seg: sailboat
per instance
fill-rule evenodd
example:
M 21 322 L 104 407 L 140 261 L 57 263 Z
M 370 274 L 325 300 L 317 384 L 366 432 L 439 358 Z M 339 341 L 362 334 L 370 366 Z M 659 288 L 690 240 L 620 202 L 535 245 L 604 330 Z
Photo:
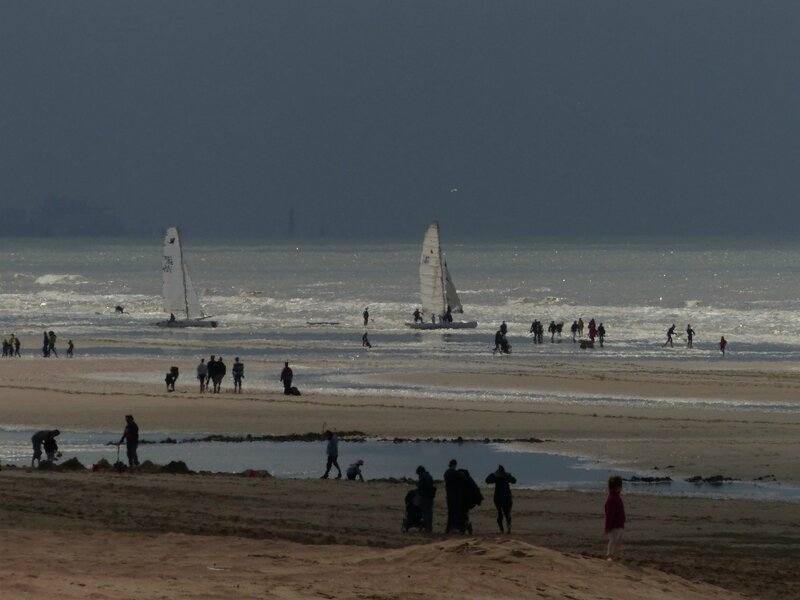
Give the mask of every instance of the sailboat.
M 166 232 L 164 243 L 163 264 L 162 272 L 163 278 L 163 285 L 162 290 L 164 311 L 170 313 L 170 319 L 156 323 L 160 327 L 174 327 L 178 328 L 195 327 L 217 327 L 217 321 L 211 320 L 204 313 L 195 290 L 192 284 L 187 267 L 183 257 L 183 251 L 178 228 L 170 227 Z
M 422 311 L 424 318 L 422 322 L 406 323 L 412 329 L 464 329 L 477 327 L 477 321 L 458 321 L 446 320 L 447 311 L 449 307 L 451 313 L 463 313 L 463 308 L 441 251 L 438 221 L 434 221 L 428 228 L 423 239 L 422 249 L 419 266 L 420 292 Z

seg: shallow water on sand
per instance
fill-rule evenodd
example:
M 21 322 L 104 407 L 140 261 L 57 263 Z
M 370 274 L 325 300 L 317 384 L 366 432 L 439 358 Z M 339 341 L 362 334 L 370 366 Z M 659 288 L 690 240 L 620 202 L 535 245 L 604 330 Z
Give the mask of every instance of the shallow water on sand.
M 562 489 L 582 491 L 603 491 L 610 475 L 621 475 L 627 479 L 636 476 L 666 476 L 667 472 L 643 473 L 607 468 L 597 463 L 570 456 L 538 452 L 535 444 L 463 442 L 402 442 L 368 440 L 363 442 L 340 441 L 339 464 L 343 471 L 358 459 L 365 461 L 362 471 L 366 479 L 415 477 L 416 466 L 422 464 L 437 478 L 441 477 L 450 459 L 455 458 L 461 467 L 468 469 L 479 483 L 500 464 L 517 477 L 517 487 L 532 489 Z M 150 460 L 158 464 L 181 460 L 192 470 L 239 473 L 248 469 L 265 470 L 279 478 L 317 478 L 325 471 L 325 442 L 256 442 L 141 443 L 138 454 L 140 461 Z M 629 482 L 627 488 L 629 492 L 727 498 L 800 501 L 800 488 L 775 484 L 747 482 L 727 482 L 720 484 L 696 484 L 674 479 L 671 483 L 645 484 Z M 118 434 L 107 432 L 63 432 L 58 439 L 63 461 L 74 457 L 88 467 L 103 458 L 112 463 L 121 460 L 126 463 L 125 446 L 117 453 Z M 34 431 L 0 430 L 0 455 L 5 463 L 21 466 L 28 465 L 32 454 L 30 438 Z M 184 434 L 165 436 L 178 441 L 204 436 Z M 164 437 L 143 437 L 143 440 L 162 441 Z

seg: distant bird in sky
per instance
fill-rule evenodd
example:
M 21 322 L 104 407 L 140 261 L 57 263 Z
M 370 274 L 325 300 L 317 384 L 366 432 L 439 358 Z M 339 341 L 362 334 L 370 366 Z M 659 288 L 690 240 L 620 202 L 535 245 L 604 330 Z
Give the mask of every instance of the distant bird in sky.
M 450 191 L 452 193 L 460 191 L 457 189 L 459 188 L 451 188 Z

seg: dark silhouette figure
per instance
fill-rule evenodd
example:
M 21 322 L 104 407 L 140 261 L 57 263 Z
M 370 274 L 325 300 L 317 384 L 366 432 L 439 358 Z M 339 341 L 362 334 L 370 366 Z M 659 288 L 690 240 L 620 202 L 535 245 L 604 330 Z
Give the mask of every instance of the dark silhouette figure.
M 507 532 L 511 534 L 511 517 L 512 499 L 510 485 L 516 483 L 516 479 L 511 474 L 506 472 L 503 466 L 499 465 L 497 470 L 486 477 L 486 483 L 495 485 L 493 500 L 497 511 L 497 521 L 500 531 L 504 532 L 503 519 L 505 517 Z
M 37 466 L 40 461 L 42 454 L 42 445 L 44 444 L 45 440 L 56 437 L 61 433 L 56 429 L 54 430 L 43 430 L 36 433 L 32 436 L 31 440 L 33 448 L 33 456 L 31 465 L 32 467 Z
M 234 381 L 234 393 L 242 393 L 242 381 L 244 377 L 244 366 L 242 362 L 240 362 L 239 357 L 235 357 L 235 359 L 232 370 L 232 373 Z
M 326 430 L 325 435 L 327 442 L 326 450 L 327 458 L 326 468 L 325 472 L 321 478 L 323 479 L 327 479 L 332 466 L 335 466 L 338 472 L 336 479 L 341 479 L 342 473 L 338 463 L 338 438 L 335 433 L 331 432 L 330 430 Z
M 689 348 L 693 348 L 693 338 L 695 334 L 695 332 L 692 328 L 690 324 L 687 324 L 686 332 L 687 336 L 687 347 Z
M 280 379 L 283 383 L 284 387 L 284 395 L 291 395 L 292 382 L 293 378 L 293 372 L 289 365 L 288 360 L 280 374 Z
M 139 428 L 132 415 L 125 415 L 126 423 L 122 436 L 117 445 L 118 447 L 124 442 L 126 443 L 126 447 L 129 467 L 139 466 L 138 454 L 137 453 L 139 437 Z
M 666 347 L 668 345 L 673 348 L 673 339 L 675 328 L 675 324 L 673 323 L 671 327 L 667 330 L 667 339 L 663 345 L 662 346 L 662 347 Z
M 432 531 L 433 506 L 433 502 L 435 495 L 435 489 L 432 477 L 428 471 L 421 465 L 415 470 L 418 476 L 417 489 L 417 495 L 419 507 L 423 523 L 423 527 L 426 532 Z

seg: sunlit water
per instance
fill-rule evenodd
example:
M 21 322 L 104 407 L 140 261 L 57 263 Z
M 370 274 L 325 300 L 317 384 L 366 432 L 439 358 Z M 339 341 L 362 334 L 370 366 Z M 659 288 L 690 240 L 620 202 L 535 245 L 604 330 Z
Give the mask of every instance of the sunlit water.
M 444 250 L 468 318 L 480 322 L 477 330 L 414 333 L 405 326 L 418 302 L 418 243 L 297 242 L 221 244 L 184 237 L 187 260 L 206 310 L 221 322 L 218 329 L 162 330 L 152 325 L 166 316 L 160 309 L 161 237 L 145 240 L 0 240 L 0 333 L 39 337 L 44 330 L 55 329 L 62 343 L 74 338 L 78 356 L 161 357 L 167 362 L 181 361 L 184 385 L 200 355 L 223 354 L 229 366 L 234 356 L 279 365 L 290 358 L 301 373 L 304 390 L 329 393 L 370 393 L 378 390 L 364 376 L 406 369 L 416 360 L 431 364 L 491 357 L 494 332 L 502 320 L 507 321 L 514 360 L 535 361 L 545 357 L 568 361 L 663 359 L 701 361 L 796 361 L 800 359 L 800 244 L 721 242 L 705 244 L 558 244 L 539 242 L 508 244 L 449 243 L 443 228 Z M 608 332 L 605 349 L 582 350 L 570 341 L 569 325 L 579 317 L 603 322 Z M 527 333 L 532 319 L 565 321 L 562 343 L 534 345 Z M 674 322 L 681 333 L 690 322 L 697 333 L 693 350 L 688 350 L 682 336 L 671 349 L 662 347 L 667 327 Z M 276 372 L 246 368 L 246 385 L 251 389 L 274 388 Z M 421 390 L 413 386 L 396 386 L 393 391 L 401 395 L 485 394 L 485 390 Z M 729 341 L 727 357 L 721 358 L 717 343 L 723 334 Z M 373 349 L 362 349 L 361 336 L 368 329 Z M 28 342 L 22 354 L 36 356 L 39 344 Z M 372 322 L 365 328 L 360 314 L 368 306 Z M 96 373 L 97 378 L 125 378 L 125 374 Z M 117 303 L 126 307 L 124 316 L 113 313 Z M 766 409 L 794 411 L 795 407 L 778 405 Z M 501 401 L 515 397 L 507 393 L 494 396 Z M 153 381 L 163 380 L 163 373 L 152 373 Z M 339 323 L 316 327 L 308 322 Z M 331 371 L 329 364 L 348 365 Z M 614 398 L 606 401 L 640 401 Z

